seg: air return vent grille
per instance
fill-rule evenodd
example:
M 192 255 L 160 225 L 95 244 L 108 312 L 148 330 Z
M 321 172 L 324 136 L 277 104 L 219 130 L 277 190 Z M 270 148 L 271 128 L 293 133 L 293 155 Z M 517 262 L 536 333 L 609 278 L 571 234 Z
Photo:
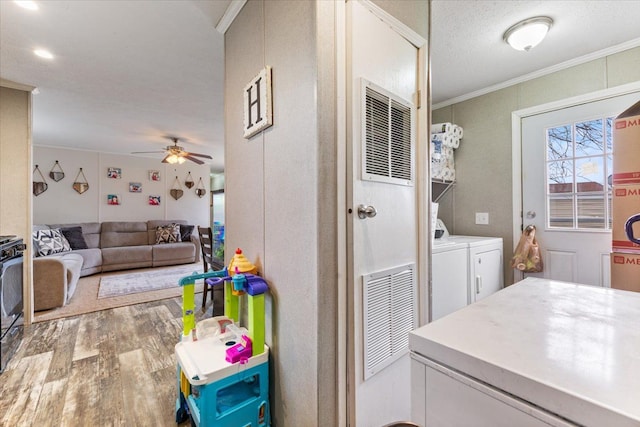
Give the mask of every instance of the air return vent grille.
M 408 351 L 408 335 L 411 330 L 415 329 L 417 320 L 415 274 L 415 264 L 411 264 L 363 276 L 364 351 L 364 376 L 365 380 L 392 363 Z
M 364 119 L 363 180 L 379 181 L 405 185 L 413 185 L 413 165 L 414 151 L 412 133 L 414 116 L 411 104 L 391 94 L 363 79 L 364 89 Z

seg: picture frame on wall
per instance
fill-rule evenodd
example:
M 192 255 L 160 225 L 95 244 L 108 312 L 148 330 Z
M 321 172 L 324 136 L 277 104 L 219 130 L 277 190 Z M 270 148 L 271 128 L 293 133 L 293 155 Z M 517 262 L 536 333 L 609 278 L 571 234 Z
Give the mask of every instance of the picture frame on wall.
M 111 179 L 121 179 L 122 175 L 122 171 L 121 168 L 111 167 L 110 166 L 107 170 L 107 177 Z
M 155 181 L 157 182 L 161 180 L 161 178 L 160 171 L 156 170 L 150 170 L 149 173 L 149 180 L 151 181 Z
M 110 205 L 120 205 L 121 203 L 121 199 L 119 195 L 117 194 L 108 194 L 107 197 L 107 204 Z
M 136 193 L 141 193 L 142 191 L 142 184 L 137 182 L 130 182 L 129 185 L 129 192 Z
M 148 198 L 148 204 L 152 206 L 159 206 L 161 203 L 161 196 L 159 195 L 149 195 Z

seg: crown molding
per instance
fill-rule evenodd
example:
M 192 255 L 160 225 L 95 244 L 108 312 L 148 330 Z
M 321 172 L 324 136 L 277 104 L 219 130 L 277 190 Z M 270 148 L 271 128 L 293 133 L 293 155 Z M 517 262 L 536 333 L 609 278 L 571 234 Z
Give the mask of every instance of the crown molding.
M 499 90 L 540 77 L 607 56 L 640 46 L 640 37 L 629 41 L 585 55 L 549 67 L 494 85 L 440 102 L 432 106 L 432 111 L 441 108 L 455 104 L 480 96 Z
M 224 14 L 215 27 L 218 32 L 225 34 L 228 29 L 248 0 L 232 0 Z

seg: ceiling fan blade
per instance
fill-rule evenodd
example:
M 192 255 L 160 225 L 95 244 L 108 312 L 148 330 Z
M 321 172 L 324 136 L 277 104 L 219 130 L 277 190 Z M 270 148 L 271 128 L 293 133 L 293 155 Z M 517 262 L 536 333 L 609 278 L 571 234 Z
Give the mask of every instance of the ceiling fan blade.
M 210 159 L 212 159 L 213 158 L 209 155 L 196 153 L 185 153 L 185 154 L 192 156 L 200 157 Z
M 131 152 L 131 154 L 137 154 L 154 153 L 163 153 L 167 150 L 158 150 L 156 151 L 151 151 L 135 152 Z
M 191 156 L 191 155 L 186 154 L 181 157 L 183 157 L 189 160 L 190 160 L 195 163 L 200 165 L 204 164 L 204 162 L 196 158 Z
M 166 160 L 171 156 L 171 154 L 167 154 L 163 160 L 160 162 L 165 163 L 170 163 Z

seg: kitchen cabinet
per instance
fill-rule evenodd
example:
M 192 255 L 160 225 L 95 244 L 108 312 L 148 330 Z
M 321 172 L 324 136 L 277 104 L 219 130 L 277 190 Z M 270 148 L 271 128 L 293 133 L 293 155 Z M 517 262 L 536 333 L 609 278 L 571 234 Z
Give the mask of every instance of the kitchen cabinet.
M 412 381 L 412 421 L 426 427 L 473 425 L 483 427 L 532 426 L 638 427 L 640 423 L 640 394 L 637 380 L 640 376 L 637 349 L 640 345 L 640 329 L 636 327 L 640 314 L 640 293 L 529 277 L 507 288 L 410 333 Z

